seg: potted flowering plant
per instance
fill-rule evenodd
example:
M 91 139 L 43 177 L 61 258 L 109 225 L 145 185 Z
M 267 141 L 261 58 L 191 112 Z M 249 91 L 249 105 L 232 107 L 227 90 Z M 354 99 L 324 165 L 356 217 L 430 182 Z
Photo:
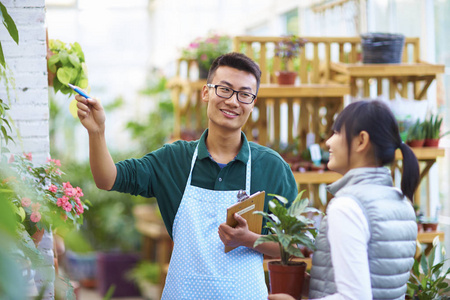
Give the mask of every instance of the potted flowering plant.
M 301 51 L 305 44 L 306 44 L 307 40 L 293 35 L 284 37 L 284 38 L 275 44 L 275 56 L 281 58 L 281 66 L 282 70 L 277 72 L 277 75 L 279 84 L 294 84 L 297 74 L 294 72 L 289 70 L 289 65 L 292 60 L 300 55 Z
M 198 64 L 199 70 L 199 77 L 205 79 L 207 76 L 210 67 L 214 59 L 223 54 L 227 53 L 231 51 L 231 39 L 229 36 L 210 33 L 205 37 L 199 37 L 194 40 L 190 43 L 188 47 L 182 49 L 182 58 L 192 60 L 196 60 Z
M 297 299 L 302 293 L 303 282 L 306 269 L 306 263 L 302 262 L 294 262 L 290 260 L 294 257 L 304 257 L 301 250 L 301 246 L 314 250 L 314 239 L 317 233 L 317 229 L 313 227 L 314 221 L 302 215 L 306 213 L 322 213 L 314 207 L 308 207 L 309 200 L 306 198 L 302 199 L 303 191 L 301 191 L 293 202 L 289 208 L 287 208 L 288 200 L 282 196 L 269 194 L 275 198 L 269 202 L 269 207 L 270 213 L 262 212 L 254 212 L 263 216 L 267 221 L 266 227 L 273 233 L 269 235 L 262 236 L 256 240 L 254 247 L 265 242 L 274 242 L 278 243 L 280 250 L 280 261 L 272 261 L 268 264 L 270 287 L 271 293 L 287 293 Z
M 78 229 L 83 221 L 83 213 L 89 207 L 80 200 L 84 196 L 81 187 L 74 187 L 68 182 L 62 182 L 61 178 L 62 172 L 60 169 L 61 164 L 59 160 L 55 159 L 48 159 L 47 163 L 41 166 L 35 166 L 32 162 L 32 155 L 30 153 L 22 156 L 16 155 L 11 155 L 8 165 L 12 175 L 2 180 L 2 188 L 6 187 L 11 189 L 11 200 L 14 206 L 18 218 L 22 224 L 24 230 L 32 237 L 37 245 L 45 230 L 49 231 L 54 230 L 61 234 L 66 234 L 69 230 Z

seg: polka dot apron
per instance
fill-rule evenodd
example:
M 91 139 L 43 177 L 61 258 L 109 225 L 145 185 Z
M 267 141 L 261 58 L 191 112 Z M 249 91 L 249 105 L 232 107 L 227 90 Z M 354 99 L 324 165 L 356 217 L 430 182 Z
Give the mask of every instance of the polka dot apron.
M 256 251 L 242 246 L 227 253 L 224 252 L 224 245 L 218 234 L 218 226 L 226 221 L 226 209 L 237 201 L 237 191 L 218 191 L 200 188 L 191 185 L 192 172 L 197 156 L 198 147 L 193 154 L 190 172 L 182 199 L 173 224 L 173 236 L 174 246 L 164 289 L 162 299 L 188 299 L 193 300 L 240 299 L 267 299 L 268 294 L 263 269 L 263 255 Z M 246 176 L 246 192 L 250 195 L 251 161 L 251 153 L 249 153 Z

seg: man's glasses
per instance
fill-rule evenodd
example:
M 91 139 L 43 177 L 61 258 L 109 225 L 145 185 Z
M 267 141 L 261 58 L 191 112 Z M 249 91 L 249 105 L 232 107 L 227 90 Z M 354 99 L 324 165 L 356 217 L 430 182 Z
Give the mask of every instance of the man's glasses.
M 215 88 L 215 92 L 217 96 L 228 99 L 232 97 L 236 92 L 237 96 L 237 100 L 242 103 L 247 104 L 251 104 L 257 96 L 253 94 L 245 91 L 237 91 L 230 88 L 226 86 L 210 84 L 206 85 L 211 88 Z

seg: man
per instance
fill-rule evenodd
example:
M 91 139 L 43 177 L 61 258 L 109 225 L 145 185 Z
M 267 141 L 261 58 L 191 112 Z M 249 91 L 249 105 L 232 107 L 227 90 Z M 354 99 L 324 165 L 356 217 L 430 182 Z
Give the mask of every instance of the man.
M 78 116 L 89 134 L 90 162 L 93 176 L 98 188 L 119 191 L 147 197 L 156 197 L 166 227 L 174 242 L 174 247 L 162 299 L 268 299 L 262 263 L 262 255 L 279 256 L 278 246 L 274 243 L 264 243 L 254 249 L 253 245 L 259 235 L 249 231 L 246 221 L 238 215 L 234 216 L 239 225 L 234 229 L 224 224 L 226 217 L 226 208 L 235 203 L 238 190 L 245 190 L 249 195 L 261 190 L 294 199 L 297 194 L 297 186 L 289 167 L 275 151 L 248 141 L 241 130 L 253 109 L 260 82 L 261 70 L 251 59 L 240 53 L 230 53 L 216 58 L 210 69 L 207 82 L 202 91 L 202 100 L 207 103 L 208 128 L 197 142 L 179 141 L 169 144 L 139 159 L 131 159 L 114 164 L 105 143 L 105 114 L 98 100 L 77 96 Z M 228 253 L 224 253 L 224 244 L 228 246 L 240 246 Z M 266 196 L 265 211 L 270 198 Z

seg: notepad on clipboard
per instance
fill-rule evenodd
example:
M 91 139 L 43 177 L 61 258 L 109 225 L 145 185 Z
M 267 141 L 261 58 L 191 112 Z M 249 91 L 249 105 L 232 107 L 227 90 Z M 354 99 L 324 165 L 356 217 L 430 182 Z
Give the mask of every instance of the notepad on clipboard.
M 238 223 L 234 218 L 234 214 L 237 213 L 247 221 L 248 226 L 249 230 L 258 234 L 261 234 L 262 224 L 263 217 L 258 214 L 254 214 L 255 211 L 263 211 L 264 207 L 265 191 L 261 191 L 253 194 L 246 199 L 231 206 L 227 208 L 227 215 L 226 224 L 232 227 L 236 227 Z M 226 253 L 236 248 L 237 247 L 233 247 L 225 246 L 225 253 Z

